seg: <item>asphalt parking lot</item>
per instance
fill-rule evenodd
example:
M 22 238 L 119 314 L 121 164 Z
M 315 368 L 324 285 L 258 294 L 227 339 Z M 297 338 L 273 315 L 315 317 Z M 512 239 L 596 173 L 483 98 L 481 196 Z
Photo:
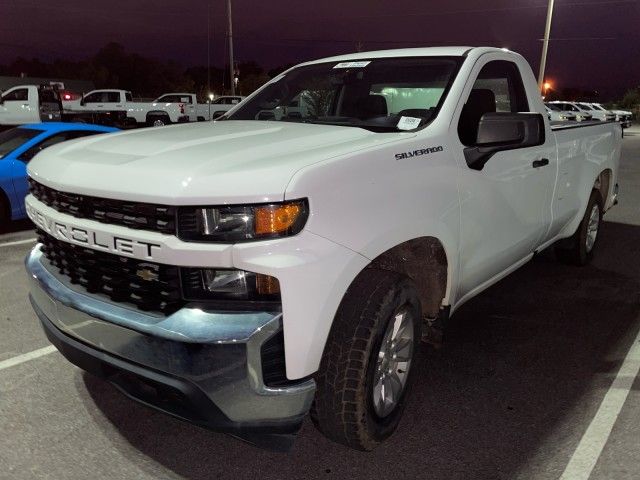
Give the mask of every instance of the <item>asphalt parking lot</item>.
M 454 317 L 443 348 L 424 350 L 417 363 L 421 374 L 397 434 L 373 453 L 355 452 L 329 442 L 307 421 L 293 450 L 288 455 L 263 451 L 223 435 L 206 431 L 154 412 L 127 399 L 112 386 L 74 367 L 49 346 L 27 299 L 27 282 L 21 261 L 33 244 L 33 232 L 27 222 L 12 225 L 0 238 L 0 478 L 13 479 L 254 479 L 371 478 L 400 479 L 635 479 L 640 478 L 640 342 L 640 127 L 626 131 L 620 180 L 620 204 L 607 214 L 596 259 L 590 267 L 578 268 L 558 264 L 546 251 L 520 270 L 464 306 Z

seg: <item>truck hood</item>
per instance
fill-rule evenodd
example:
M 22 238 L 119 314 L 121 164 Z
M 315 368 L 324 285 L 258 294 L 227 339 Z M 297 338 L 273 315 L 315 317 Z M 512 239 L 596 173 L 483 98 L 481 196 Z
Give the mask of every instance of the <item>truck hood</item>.
M 288 182 L 298 170 L 314 163 L 407 138 L 407 133 L 374 133 L 360 128 L 263 121 L 221 121 L 156 128 L 150 128 L 100 136 L 63 143 L 46 149 L 30 162 L 28 170 L 32 178 L 54 189 L 99 197 L 175 205 L 224 204 L 277 201 L 283 199 Z

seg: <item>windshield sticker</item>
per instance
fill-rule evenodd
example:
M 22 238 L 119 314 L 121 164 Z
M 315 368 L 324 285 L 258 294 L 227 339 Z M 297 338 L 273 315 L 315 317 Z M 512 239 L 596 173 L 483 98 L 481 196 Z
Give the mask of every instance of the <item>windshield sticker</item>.
M 412 130 L 418 128 L 422 119 L 414 117 L 408 117 L 402 116 L 397 125 L 398 130 Z
M 335 69 L 359 68 L 364 68 L 372 62 L 370 61 L 358 61 L 356 62 L 343 62 L 338 64 L 333 67 Z

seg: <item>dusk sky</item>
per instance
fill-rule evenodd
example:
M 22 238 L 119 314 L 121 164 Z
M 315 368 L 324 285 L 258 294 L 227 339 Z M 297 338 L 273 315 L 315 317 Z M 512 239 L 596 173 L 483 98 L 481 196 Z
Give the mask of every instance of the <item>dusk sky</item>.
M 286 0 L 233 0 L 236 61 L 254 60 L 266 67 L 298 62 L 328 55 L 354 51 L 359 41 L 365 50 L 436 45 L 489 45 L 509 48 L 525 55 L 537 73 L 546 12 L 547 0 L 385 0 L 325 0 L 313 2 Z M 91 55 L 108 42 L 117 41 L 130 51 L 162 59 L 174 59 L 185 65 L 207 64 L 207 0 L 170 1 L 166 0 L 123 1 L 61 0 L 46 3 L 38 0 L 0 0 L 0 63 L 6 63 L 18 56 L 48 60 L 55 58 L 80 59 Z M 558 85 L 584 87 L 607 90 L 615 87 L 622 89 L 640 85 L 640 0 L 556 0 L 547 73 Z M 225 0 L 211 0 L 212 31 L 212 65 L 222 65 L 225 60 Z

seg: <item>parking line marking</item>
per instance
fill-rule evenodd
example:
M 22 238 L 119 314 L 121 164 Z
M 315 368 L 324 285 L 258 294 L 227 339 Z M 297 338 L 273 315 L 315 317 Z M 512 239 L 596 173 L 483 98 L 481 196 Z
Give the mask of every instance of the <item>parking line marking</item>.
M 606 394 L 595 416 L 583 436 L 562 475 L 559 480 L 587 480 L 590 476 L 606 444 L 616 421 L 626 401 L 627 397 L 640 370 L 640 333 L 639 331 L 614 380 Z
M 0 370 L 12 367 L 20 364 L 43 356 L 58 351 L 54 346 L 51 345 L 46 347 L 11 358 L 1 361 L 0 362 Z
M 31 238 L 29 239 L 11 242 L 4 243 L 0 243 L 0 247 L 5 247 L 19 245 L 36 242 L 38 240 L 35 238 Z

